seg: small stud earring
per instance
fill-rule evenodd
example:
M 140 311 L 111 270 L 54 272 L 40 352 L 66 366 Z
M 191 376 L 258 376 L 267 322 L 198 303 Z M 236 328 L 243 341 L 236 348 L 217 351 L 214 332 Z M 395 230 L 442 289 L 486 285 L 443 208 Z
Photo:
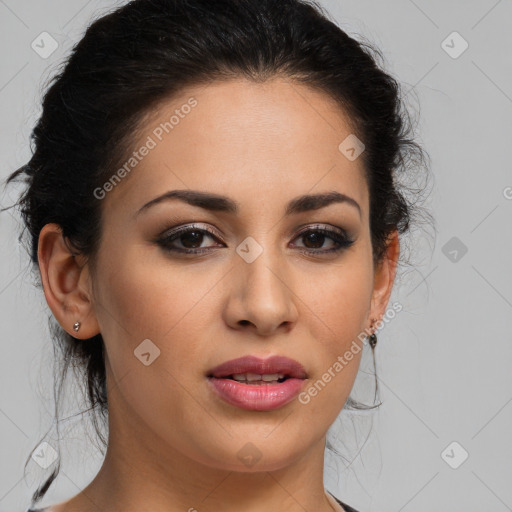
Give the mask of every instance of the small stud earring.
M 76 333 L 80 329 L 81 323 L 77 321 L 73 326 L 73 329 Z

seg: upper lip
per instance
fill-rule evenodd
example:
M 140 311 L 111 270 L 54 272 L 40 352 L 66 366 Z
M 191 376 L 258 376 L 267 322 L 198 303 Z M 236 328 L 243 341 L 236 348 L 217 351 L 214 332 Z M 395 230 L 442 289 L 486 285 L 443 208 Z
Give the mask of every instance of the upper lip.
M 299 362 L 284 356 L 274 356 L 264 359 L 259 358 L 255 356 L 245 356 L 239 358 L 227 361 L 215 367 L 208 372 L 208 377 L 213 377 L 220 378 L 236 374 L 252 373 L 260 375 L 282 373 L 285 377 L 298 378 L 308 378 L 304 368 Z

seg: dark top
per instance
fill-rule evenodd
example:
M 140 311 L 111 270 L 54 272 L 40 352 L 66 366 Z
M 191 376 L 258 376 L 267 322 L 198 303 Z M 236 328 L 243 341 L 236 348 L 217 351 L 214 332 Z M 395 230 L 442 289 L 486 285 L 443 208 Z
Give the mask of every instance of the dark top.
M 331 494 L 332 497 L 343 507 L 346 512 L 358 512 L 357 510 L 342 502 L 334 496 Z M 26 512 L 45 512 L 46 508 L 41 508 L 39 509 L 30 509 Z
M 344 509 L 347 512 L 358 512 L 357 510 L 342 502 L 338 499 L 335 496 L 331 495 Z

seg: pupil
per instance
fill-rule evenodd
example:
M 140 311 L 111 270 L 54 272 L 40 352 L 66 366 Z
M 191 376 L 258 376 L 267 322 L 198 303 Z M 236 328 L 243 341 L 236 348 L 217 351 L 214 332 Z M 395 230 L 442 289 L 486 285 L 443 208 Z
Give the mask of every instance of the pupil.
M 203 235 L 201 232 L 195 231 L 191 231 L 182 235 L 181 236 L 182 242 L 185 247 L 190 248 L 196 248 L 191 246 L 199 241 L 199 246 Z M 186 241 L 187 237 L 189 240 L 189 242 Z M 190 243 L 190 239 L 192 239 L 191 241 Z M 189 244 L 191 243 L 192 245 Z
M 310 248 L 309 242 L 313 241 L 311 242 L 314 244 L 320 242 L 320 248 L 323 244 L 323 240 L 326 236 L 320 233 L 310 233 L 304 236 L 305 240 L 305 245 Z

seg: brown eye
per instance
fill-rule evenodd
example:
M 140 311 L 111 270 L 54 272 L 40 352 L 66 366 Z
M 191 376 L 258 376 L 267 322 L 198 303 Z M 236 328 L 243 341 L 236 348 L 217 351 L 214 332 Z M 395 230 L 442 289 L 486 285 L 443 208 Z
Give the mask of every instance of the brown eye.
M 206 228 L 199 228 L 192 226 L 185 226 L 172 231 L 168 234 L 158 239 L 157 242 L 164 250 L 171 252 L 181 252 L 187 254 L 195 254 L 207 252 L 216 247 L 200 247 L 206 238 L 218 240 L 212 231 Z
M 315 232 L 310 232 L 307 234 L 301 236 L 304 241 L 306 247 L 311 248 L 321 248 L 326 238 L 326 235 L 321 233 Z
M 304 240 L 304 246 L 295 246 L 298 247 L 304 247 L 309 250 L 302 251 L 308 253 L 316 253 L 320 254 L 325 253 L 330 253 L 340 251 L 347 248 L 355 242 L 349 238 L 344 231 L 340 232 L 323 228 L 309 228 L 309 229 L 300 233 L 297 239 Z M 332 248 L 321 250 L 326 240 L 330 240 Z
M 181 253 L 185 255 L 202 254 L 210 251 L 216 248 L 224 246 L 214 232 L 207 227 L 201 228 L 194 226 L 185 226 L 174 230 L 161 237 L 156 241 L 165 251 L 172 252 Z M 303 249 L 304 253 L 321 255 L 328 253 L 334 253 L 345 249 L 352 245 L 354 241 L 350 239 L 344 230 L 337 231 L 320 227 L 315 227 L 303 231 L 296 238 L 296 240 L 302 240 L 304 245 L 293 244 L 296 248 Z M 219 242 L 220 245 L 201 246 L 205 242 L 205 238 Z M 324 247 L 327 242 L 329 244 L 327 248 Z
M 201 231 L 195 230 L 197 231 L 187 231 L 179 235 L 177 238 L 186 248 L 196 248 L 197 244 L 201 245 L 201 243 L 205 235 Z

